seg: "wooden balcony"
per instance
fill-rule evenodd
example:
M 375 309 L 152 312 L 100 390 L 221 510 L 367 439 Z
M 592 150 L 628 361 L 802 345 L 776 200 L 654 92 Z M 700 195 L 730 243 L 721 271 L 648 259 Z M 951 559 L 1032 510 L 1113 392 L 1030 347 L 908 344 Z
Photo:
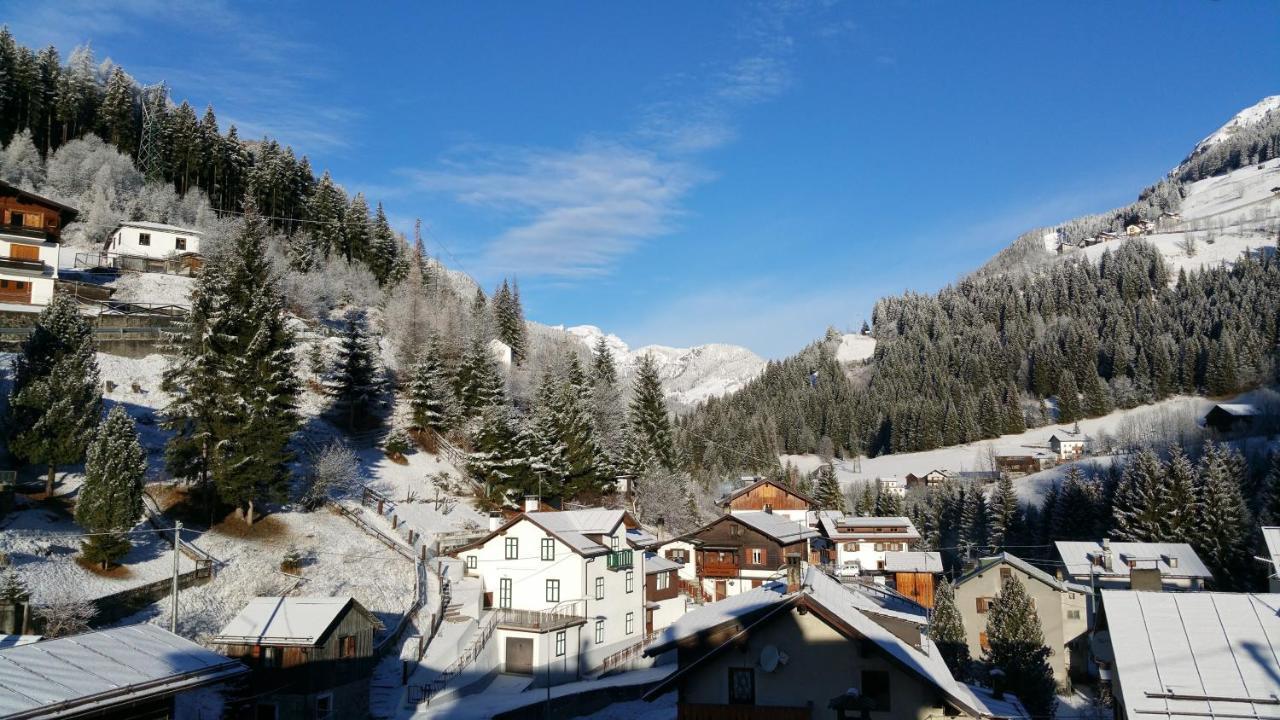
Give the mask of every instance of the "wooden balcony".
M 48 268 L 42 261 L 38 260 L 9 257 L 0 257 L 0 270 L 15 272 L 21 275 L 38 276 L 44 275 Z
M 607 569 L 615 571 L 625 569 L 631 569 L 633 566 L 633 551 L 629 549 L 610 552 L 607 557 Z
M 7 224 L 0 224 L 0 235 L 6 235 L 45 242 L 53 239 L 51 234 L 42 229 L 25 227 L 21 225 Z
M 735 578 L 739 576 L 742 567 L 733 563 L 700 563 L 697 567 L 697 574 L 699 577 L 720 578 Z

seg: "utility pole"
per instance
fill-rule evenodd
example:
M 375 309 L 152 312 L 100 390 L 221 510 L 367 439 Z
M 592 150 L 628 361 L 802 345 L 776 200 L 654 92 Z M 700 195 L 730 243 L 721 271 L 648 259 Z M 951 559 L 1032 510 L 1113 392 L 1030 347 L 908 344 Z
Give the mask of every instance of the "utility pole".
M 179 563 L 181 542 L 181 534 L 182 525 L 181 521 L 177 521 L 174 529 L 172 589 L 172 603 L 170 627 L 172 633 L 177 634 L 177 622 L 179 607 L 179 577 L 180 567 Z

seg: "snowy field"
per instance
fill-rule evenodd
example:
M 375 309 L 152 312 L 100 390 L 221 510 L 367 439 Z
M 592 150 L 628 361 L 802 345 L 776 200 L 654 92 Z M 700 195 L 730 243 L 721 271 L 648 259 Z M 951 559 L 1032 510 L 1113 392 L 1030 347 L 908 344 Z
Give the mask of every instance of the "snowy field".
M 157 273 L 123 273 L 115 280 L 106 284 L 116 289 L 111 299 L 121 301 L 162 305 L 177 305 L 189 308 L 189 294 L 195 281 L 190 277 Z
M 455 483 L 460 483 L 462 475 L 454 466 L 438 456 L 420 451 L 412 452 L 406 456 L 407 464 L 402 465 L 389 459 L 381 449 L 373 448 L 356 452 L 361 464 L 370 481 L 370 486 L 396 502 L 395 514 L 417 531 L 429 535 L 487 529 L 487 517 L 478 511 L 466 499 L 456 499 L 447 513 L 433 501 L 437 496 L 451 498 L 441 483 L 442 476 L 447 476 Z
M 284 512 L 269 515 L 258 522 L 246 538 L 222 524 L 196 538 L 192 543 L 223 563 L 211 583 L 181 591 L 178 634 L 202 642 L 216 633 L 253 597 L 285 595 L 352 596 L 391 628 L 414 600 L 415 569 L 413 564 L 343 518 L 324 508 L 311 513 Z M 168 628 L 170 603 L 167 598 L 122 621 L 121 625 L 148 621 Z M 283 554 L 294 547 L 305 557 L 300 571 L 286 575 L 279 567 Z

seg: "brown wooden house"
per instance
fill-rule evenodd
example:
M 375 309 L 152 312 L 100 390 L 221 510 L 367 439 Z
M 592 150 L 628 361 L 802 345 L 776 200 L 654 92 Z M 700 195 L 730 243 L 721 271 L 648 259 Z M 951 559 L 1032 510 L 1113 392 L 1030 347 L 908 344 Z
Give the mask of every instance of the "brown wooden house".
M 808 540 L 819 535 L 805 523 L 793 520 L 785 516 L 768 512 L 741 512 L 723 516 L 683 537 L 693 544 L 696 575 L 705 593 L 715 601 L 759 586 L 779 573 L 788 562 L 800 562 L 808 556 Z
M 819 505 L 813 498 L 773 479 L 759 478 L 725 496 L 717 503 L 729 513 L 756 512 L 769 512 L 803 521 L 808 511 L 818 509 Z
M 24 190 L 0 180 L 0 224 L 5 234 L 23 235 L 41 240 L 60 241 L 60 234 L 63 227 L 73 221 L 78 213 L 76 209 L 53 200 Z
M 345 597 L 256 597 L 212 640 L 230 657 L 241 659 L 253 669 L 251 688 L 257 719 L 365 717 L 368 704 L 368 679 L 374 664 L 374 636 L 381 623 L 353 598 Z
M 0 302 L 8 303 L 45 305 L 52 299 L 57 277 L 59 243 L 62 229 L 75 218 L 77 211 L 70 207 L 0 181 Z

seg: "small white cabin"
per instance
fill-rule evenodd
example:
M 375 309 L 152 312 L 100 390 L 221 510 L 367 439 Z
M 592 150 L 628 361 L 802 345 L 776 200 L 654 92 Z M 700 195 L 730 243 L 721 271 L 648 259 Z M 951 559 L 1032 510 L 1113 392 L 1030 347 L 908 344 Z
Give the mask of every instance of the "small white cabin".
M 112 233 L 106 242 L 104 250 L 109 253 L 154 258 L 165 258 L 196 254 L 200 254 L 202 233 L 196 230 L 159 223 L 139 221 L 121 223 Z

